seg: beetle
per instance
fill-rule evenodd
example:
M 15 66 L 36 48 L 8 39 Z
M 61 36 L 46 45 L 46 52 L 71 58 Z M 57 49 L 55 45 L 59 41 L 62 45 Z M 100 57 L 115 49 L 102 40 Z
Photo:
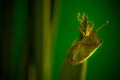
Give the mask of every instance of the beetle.
M 75 40 L 71 46 L 67 51 L 68 55 L 65 61 L 66 62 L 68 62 L 75 65 L 82 63 L 88 59 L 101 45 L 103 43 L 102 38 L 101 40 L 97 34 L 98 31 L 99 30 L 104 26 L 110 22 L 108 21 L 97 29 L 97 30 L 93 30 L 94 26 L 94 23 L 88 19 L 88 14 L 87 16 L 84 12 L 82 17 L 81 19 L 80 14 L 79 12 L 77 18 L 81 25 L 79 28 L 76 28 L 80 31 L 80 35 L 81 34 L 77 40 Z

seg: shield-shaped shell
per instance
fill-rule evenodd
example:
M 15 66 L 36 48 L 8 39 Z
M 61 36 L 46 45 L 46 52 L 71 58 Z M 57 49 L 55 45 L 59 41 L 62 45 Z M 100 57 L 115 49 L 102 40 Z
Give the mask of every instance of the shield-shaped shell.
M 78 13 L 78 20 L 80 21 L 81 27 L 77 29 L 80 31 L 81 35 L 75 42 L 74 40 L 74 42 L 70 48 L 69 48 L 67 52 L 68 52 L 68 54 L 67 58 L 65 62 L 69 62 L 75 65 L 78 64 L 82 63 L 83 62 L 89 58 L 99 47 L 102 43 L 103 42 L 99 37 L 97 34 L 97 31 L 102 27 L 108 23 L 108 21 L 103 25 L 96 30 L 93 30 L 94 24 L 94 23 L 88 20 L 88 15 L 87 17 L 84 13 L 81 20 L 80 17 L 80 13 Z

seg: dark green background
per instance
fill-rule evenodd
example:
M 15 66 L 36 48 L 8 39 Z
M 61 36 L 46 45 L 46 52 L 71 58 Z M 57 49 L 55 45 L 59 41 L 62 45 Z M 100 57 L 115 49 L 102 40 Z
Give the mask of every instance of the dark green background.
M 120 38 L 119 40 L 120 32 L 120 14 L 119 2 L 116 0 L 68 0 L 61 0 L 60 7 L 59 19 L 57 32 L 57 36 L 55 48 L 53 61 L 53 65 L 52 80 L 57 80 L 62 64 L 67 54 L 66 51 L 71 45 L 73 41 L 79 37 L 79 31 L 73 29 L 80 26 L 78 21 L 77 20 L 77 16 L 78 12 L 80 12 L 82 16 L 83 11 L 84 12 L 89 15 L 89 19 L 95 23 L 95 25 L 94 29 L 96 29 L 103 24 L 104 24 L 108 19 L 110 23 L 101 29 L 98 33 L 99 37 L 104 41 L 102 46 L 96 51 L 94 55 L 93 55 L 88 59 L 88 63 L 87 70 L 86 80 L 116 80 L 118 77 L 120 80 L 119 76 L 120 70 L 120 59 L 119 61 L 120 55 Z
M 100 26 L 106 22 L 108 19 L 110 23 L 101 29 L 98 33 L 99 37 L 104 41 L 103 45 L 88 59 L 88 63 L 86 76 L 86 80 L 119 80 L 120 67 L 120 50 L 120 38 L 119 40 L 120 32 L 120 14 L 120 8 L 119 1 L 116 0 L 50 0 L 50 5 L 46 6 L 51 12 L 51 13 L 47 15 L 51 15 L 50 18 L 51 22 L 49 20 L 50 24 L 55 17 L 53 17 L 57 15 L 54 12 L 56 6 L 59 6 L 58 11 L 59 11 L 56 28 L 57 30 L 55 34 L 56 34 L 55 45 L 53 49 L 52 58 L 52 65 L 51 76 L 52 74 L 51 80 L 58 80 L 58 78 L 61 68 L 63 62 L 67 54 L 66 51 L 71 45 L 75 39 L 79 38 L 79 31 L 74 29 L 75 28 L 80 26 L 79 22 L 77 19 L 77 15 L 79 11 L 82 14 L 84 11 L 88 15 L 90 20 L 95 23 L 95 25 L 94 30 L 95 30 Z M 43 66 L 44 62 L 43 55 L 44 55 L 43 50 L 43 45 L 45 45 L 43 42 L 43 18 L 44 10 L 43 5 L 44 7 L 43 1 L 45 0 L 0 0 L 0 71 L 1 75 L 0 80 L 28 80 L 29 76 L 29 66 L 30 68 L 32 64 L 34 69 L 38 73 L 34 75 L 37 80 L 41 80 L 42 78 L 47 76 L 43 76 Z M 54 27 L 50 25 L 51 32 Z M 59 3 L 55 3 L 56 1 L 60 2 Z M 51 66 L 47 66 L 48 68 Z

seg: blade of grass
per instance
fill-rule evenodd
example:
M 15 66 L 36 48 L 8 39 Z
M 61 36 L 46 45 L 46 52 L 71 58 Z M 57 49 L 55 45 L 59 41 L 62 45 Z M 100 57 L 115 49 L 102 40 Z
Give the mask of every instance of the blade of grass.
M 60 75 L 59 80 L 85 80 L 86 69 L 87 65 L 87 61 L 86 61 L 82 63 L 77 65 L 70 64 L 69 62 L 67 63 L 65 62 L 62 67 L 62 69 Z
M 51 76 L 51 32 L 52 30 L 51 25 L 50 21 L 51 23 L 50 19 L 51 11 L 51 1 L 49 0 L 43 0 L 43 65 L 42 63 L 43 67 L 43 79 L 41 80 L 50 80 Z

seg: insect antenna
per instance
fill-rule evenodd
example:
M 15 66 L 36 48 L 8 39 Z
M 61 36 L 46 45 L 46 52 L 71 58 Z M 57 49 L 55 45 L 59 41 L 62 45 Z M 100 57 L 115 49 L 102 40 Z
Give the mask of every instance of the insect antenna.
M 109 23 L 108 19 L 106 22 L 106 23 L 103 24 L 103 25 L 96 29 L 98 30 L 95 31 L 98 31 L 103 27 Z

